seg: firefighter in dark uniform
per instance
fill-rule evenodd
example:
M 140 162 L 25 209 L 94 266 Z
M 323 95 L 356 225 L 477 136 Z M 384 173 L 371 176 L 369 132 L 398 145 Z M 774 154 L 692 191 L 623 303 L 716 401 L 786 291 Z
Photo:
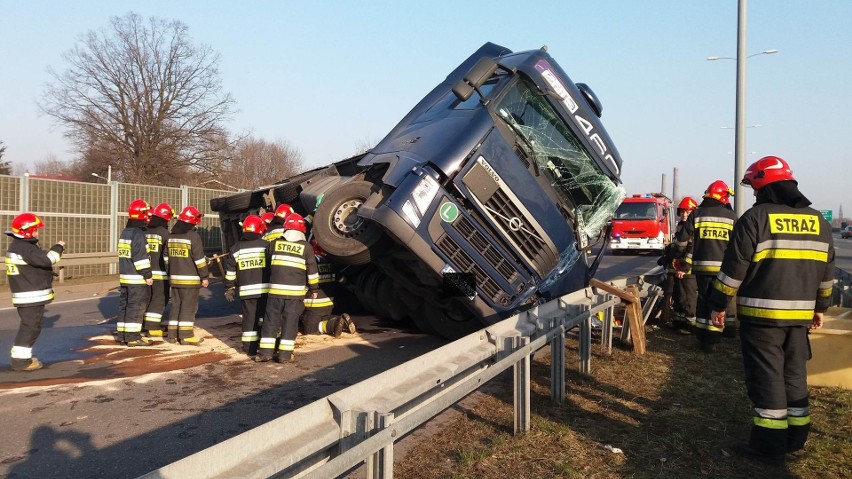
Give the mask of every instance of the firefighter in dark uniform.
M 294 213 L 288 216 L 284 223 L 284 235 L 268 244 L 268 254 L 271 261 L 269 292 L 267 308 L 262 327 L 258 354 L 254 357 L 256 362 L 271 361 L 277 354 L 280 362 L 293 361 L 299 319 L 304 309 L 304 300 L 306 292 L 310 289 L 313 300 L 317 297 L 318 277 L 316 260 L 312 249 L 305 237 L 306 228 L 304 219 L 301 215 Z M 280 331 L 281 337 L 276 352 L 276 340 Z
M 810 426 L 806 363 L 810 356 L 808 331 L 822 327 L 823 314 L 829 306 L 834 275 L 834 250 L 830 225 L 799 190 L 789 165 L 777 156 L 766 156 L 748 167 L 741 184 L 754 188 L 755 204 L 737 221 L 719 273 L 708 298 L 713 324 L 721 328 L 726 320 L 725 308 L 732 298 L 736 300 L 746 384 L 754 415 L 749 442 L 737 446 L 741 453 L 778 462 L 783 461 L 785 452 L 796 452 L 804 447 Z
M 150 207 L 143 199 L 135 199 L 128 205 L 128 221 L 118 240 L 118 253 L 120 293 L 117 326 L 116 341 L 131 347 L 138 346 L 151 346 L 153 342 L 141 336 L 145 312 L 151 297 L 151 286 L 153 282 L 151 262 L 144 230 L 150 216 Z
M 170 285 L 168 279 L 166 259 L 168 255 L 167 244 L 169 233 L 168 227 L 171 220 L 174 216 L 174 211 L 168 203 L 161 203 L 154 208 L 145 231 L 149 254 L 151 261 L 153 283 L 151 287 L 151 297 L 144 316 L 143 330 L 148 337 L 163 337 L 166 325 L 162 320 L 163 313 L 169 300 L 169 293 Z
M 683 329 L 688 332 L 688 324 L 679 324 L 674 322 L 673 309 L 677 303 L 680 310 L 689 309 L 680 304 L 683 297 L 682 286 L 677 275 L 677 271 L 674 267 L 674 260 L 678 257 L 684 254 L 679 250 L 677 242 L 672 242 L 665 248 L 663 256 L 658 260 L 658 264 L 662 266 L 666 269 L 666 277 L 663 287 L 664 294 L 662 307 L 661 320 L 663 324 L 671 323 L 671 327 L 678 330 Z M 679 220 L 675 229 L 675 237 L 682 230 L 690 214 L 697 204 L 693 198 L 687 196 L 682 199 L 678 206 L 677 211 Z
M 356 333 L 356 327 L 347 312 L 340 315 L 333 315 L 334 301 L 337 283 L 336 272 L 333 264 L 329 262 L 324 251 L 322 250 L 314 239 L 311 244 L 317 262 L 318 274 L 318 290 L 315 298 L 309 291 L 304 300 L 305 309 L 300 322 L 300 330 L 301 334 L 316 335 L 326 334 L 339 338 L 344 330 L 351 335 Z
M 284 222 L 287 217 L 294 212 L 293 208 L 288 204 L 282 202 L 276 209 L 271 219 L 267 224 L 267 230 L 262 238 L 269 242 L 273 241 L 284 235 Z
M 697 289 L 696 278 L 691 272 L 686 256 L 692 245 L 694 234 L 693 224 L 691 220 L 696 206 L 695 200 L 690 197 L 685 197 L 678 206 L 679 221 L 675 230 L 675 244 L 673 250 L 673 257 L 669 271 L 674 275 L 673 292 L 673 303 L 672 328 L 684 335 L 689 335 L 694 327 L 697 297 Z
M 201 238 L 195 228 L 202 222 L 203 215 L 195 206 L 187 206 L 180 213 L 168 239 L 168 271 L 171 290 L 172 306 L 167 327 L 167 342 L 198 346 L 204 339 L 194 335 L 194 325 L 201 287 L 208 288 L 208 267 Z
M 225 283 L 225 298 L 232 302 L 237 295 L 241 301 L 242 315 L 242 351 L 252 358 L 257 354 L 259 339 L 261 319 L 265 311 L 267 295 L 269 288 L 267 248 L 268 243 L 261 238 L 267 226 L 260 216 L 250 215 L 242 221 L 242 238 L 231 247 L 229 255 L 224 257 Z
M 694 238 L 691 251 L 687 253 L 687 261 L 696 277 L 698 290 L 698 300 L 696 312 L 696 335 L 702 350 L 707 353 L 712 353 L 723 335 L 724 329 L 725 335 L 736 336 L 735 309 L 731 303 L 726 312 L 726 323 L 723 329 L 714 325 L 710 319 L 710 310 L 706 302 L 707 294 L 712 283 L 721 268 L 722 262 L 737 216 L 730 204 L 730 199 L 735 192 L 722 180 L 716 180 L 708 186 L 701 204 L 692 215 Z
M 64 241 L 59 241 L 46 252 L 38 246 L 38 230 L 46 225 L 36 214 L 26 212 L 19 215 L 13 219 L 10 230 L 5 233 L 12 238 L 5 256 L 5 263 L 7 279 L 11 293 L 11 300 L 20 318 L 20 325 L 12 346 L 10 356 L 11 369 L 18 371 L 31 371 L 44 367 L 40 360 L 32 355 L 32 349 L 41 331 L 45 306 L 53 300 L 54 294 L 52 287 L 53 275 L 52 266 L 59 261 L 65 245 Z

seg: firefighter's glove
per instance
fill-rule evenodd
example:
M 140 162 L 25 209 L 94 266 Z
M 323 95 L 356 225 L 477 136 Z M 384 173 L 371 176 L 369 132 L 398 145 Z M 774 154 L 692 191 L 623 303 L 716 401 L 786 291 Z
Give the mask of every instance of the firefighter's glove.
M 236 288 L 233 287 L 226 289 L 224 294 L 225 298 L 228 302 L 230 302 L 234 301 L 235 297 L 235 289 Z

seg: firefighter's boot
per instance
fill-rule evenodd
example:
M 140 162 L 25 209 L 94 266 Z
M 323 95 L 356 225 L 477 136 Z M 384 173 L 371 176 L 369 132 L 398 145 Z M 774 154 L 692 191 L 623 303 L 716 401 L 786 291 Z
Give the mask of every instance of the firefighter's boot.
M 340 316 L 343 319 L 344 323 L 343 329 L 347 331 L 350 334 L 356 334 L 356 328 L 354 322 L 351 318 L 349 314 L 344 313 Z
M 23 359 L 11 358 L 11 366 L 12 370 L 17 371 L 32 371 L 40 369 L 43 367 L 43 363 L 36 357 L 34 357 L 27 359 Z

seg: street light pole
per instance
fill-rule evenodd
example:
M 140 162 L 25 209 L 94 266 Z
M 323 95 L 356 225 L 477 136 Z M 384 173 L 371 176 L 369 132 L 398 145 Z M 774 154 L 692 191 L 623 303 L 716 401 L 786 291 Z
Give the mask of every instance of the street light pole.
M 737 64 L 736 91 L 735 155 L 734 176 L 734 201 L 735 211 L 739 217 L 745 212 L 745 199 L 742 193 L 743 189 L 740 182 L 744 174 L 746 157 L 746 137 L 745 130 L 750 127 L 746 125 L 746 60 L 757 55 L 773 54 L 778 53 L 777 49 L 767 50 L 750 55 L 746 55 L 746 12 L 747 0 L 738 0 L 738 19 L 737 54 L 736 58 L 713 56 L 707 57 L 708 62 L 722 59 L 731 60 L 736 60 Z
M 745 101 L 746 79 L 746 9 L 747 0 L 738 0 L 737 68 L 736 89 L 735 151 L 734 184 L 735 211 L 738 218 L 745 212 L 745 203 L 742 192 L 743 188 L 740 182 L 744 174 L 745 148 L 745 130 L 746 106 Z

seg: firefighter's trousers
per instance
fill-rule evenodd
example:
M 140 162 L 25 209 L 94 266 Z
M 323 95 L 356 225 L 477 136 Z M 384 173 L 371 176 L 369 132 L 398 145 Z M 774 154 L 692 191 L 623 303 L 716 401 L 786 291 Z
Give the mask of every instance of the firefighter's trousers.
M 261 328 L 262 319 L 265 313 L 267 298 L 265 295 L 257 298 L 241 299 L 242 317 L 242 334 L 241 339 L 243 352 L 253 356 L 257 354 Z
M 117 341 L 126 343 L 140 339 L 145 311 L 150 300 L 151 290 L 147 284 L 140 285 L 120 285 L 120 292 L 117 322 Z
M 258 354 L 262 356 L 271 358 L 277 350 L 289 355 L 295 348 L 295 341 L 298 331 L 298 321 L 304 309 L 303 297 L 293 297 L 270 295 L 268 299 L 266 312 L 261 330 L 261 335 Z M 279 332 L 281 336 L 276 349 L 276 342 Z
M 158 330 L 166 330 L 166 322 L 163 321 L 163 314 L 168 303 L 169 299 L 169 295 L 170 285 L 169 281 L 155 279 L 151 288 L 151 298 L 147 307 L 144 319 L 143 330 L 147 331 Z
M 172 307 L 170 311 L 167 329 L 168 338 L 173 339 L 184 339 L 194 337 L 194 326 L 195 316 L 197 312 L 200 292 L 200 288 L 196 287 L 186 288 L 176 288 L 172 287 L 171 292 Z
M 11 364 L 13 367 L 22 366 L 26 366 L 30 361 L 32 357 L 32 348 L 38 337 L 42 328 L 45 305 L 17 307 L 17 311 L 20 318 L 20 325 L 11 350 Z
M 808 435 L 810 424 L 806 363 L 810 356 L 807 326 L 781 326 L 771 327 L 754 325 L 744 320 L 740 326 L 740 334 L 747 391 L 753 406 L 754 415 L 750 438 L 751 445 L 764 453 L 772 455 L 782 455 L 786 452 L 792 452 L 803 448 Z

